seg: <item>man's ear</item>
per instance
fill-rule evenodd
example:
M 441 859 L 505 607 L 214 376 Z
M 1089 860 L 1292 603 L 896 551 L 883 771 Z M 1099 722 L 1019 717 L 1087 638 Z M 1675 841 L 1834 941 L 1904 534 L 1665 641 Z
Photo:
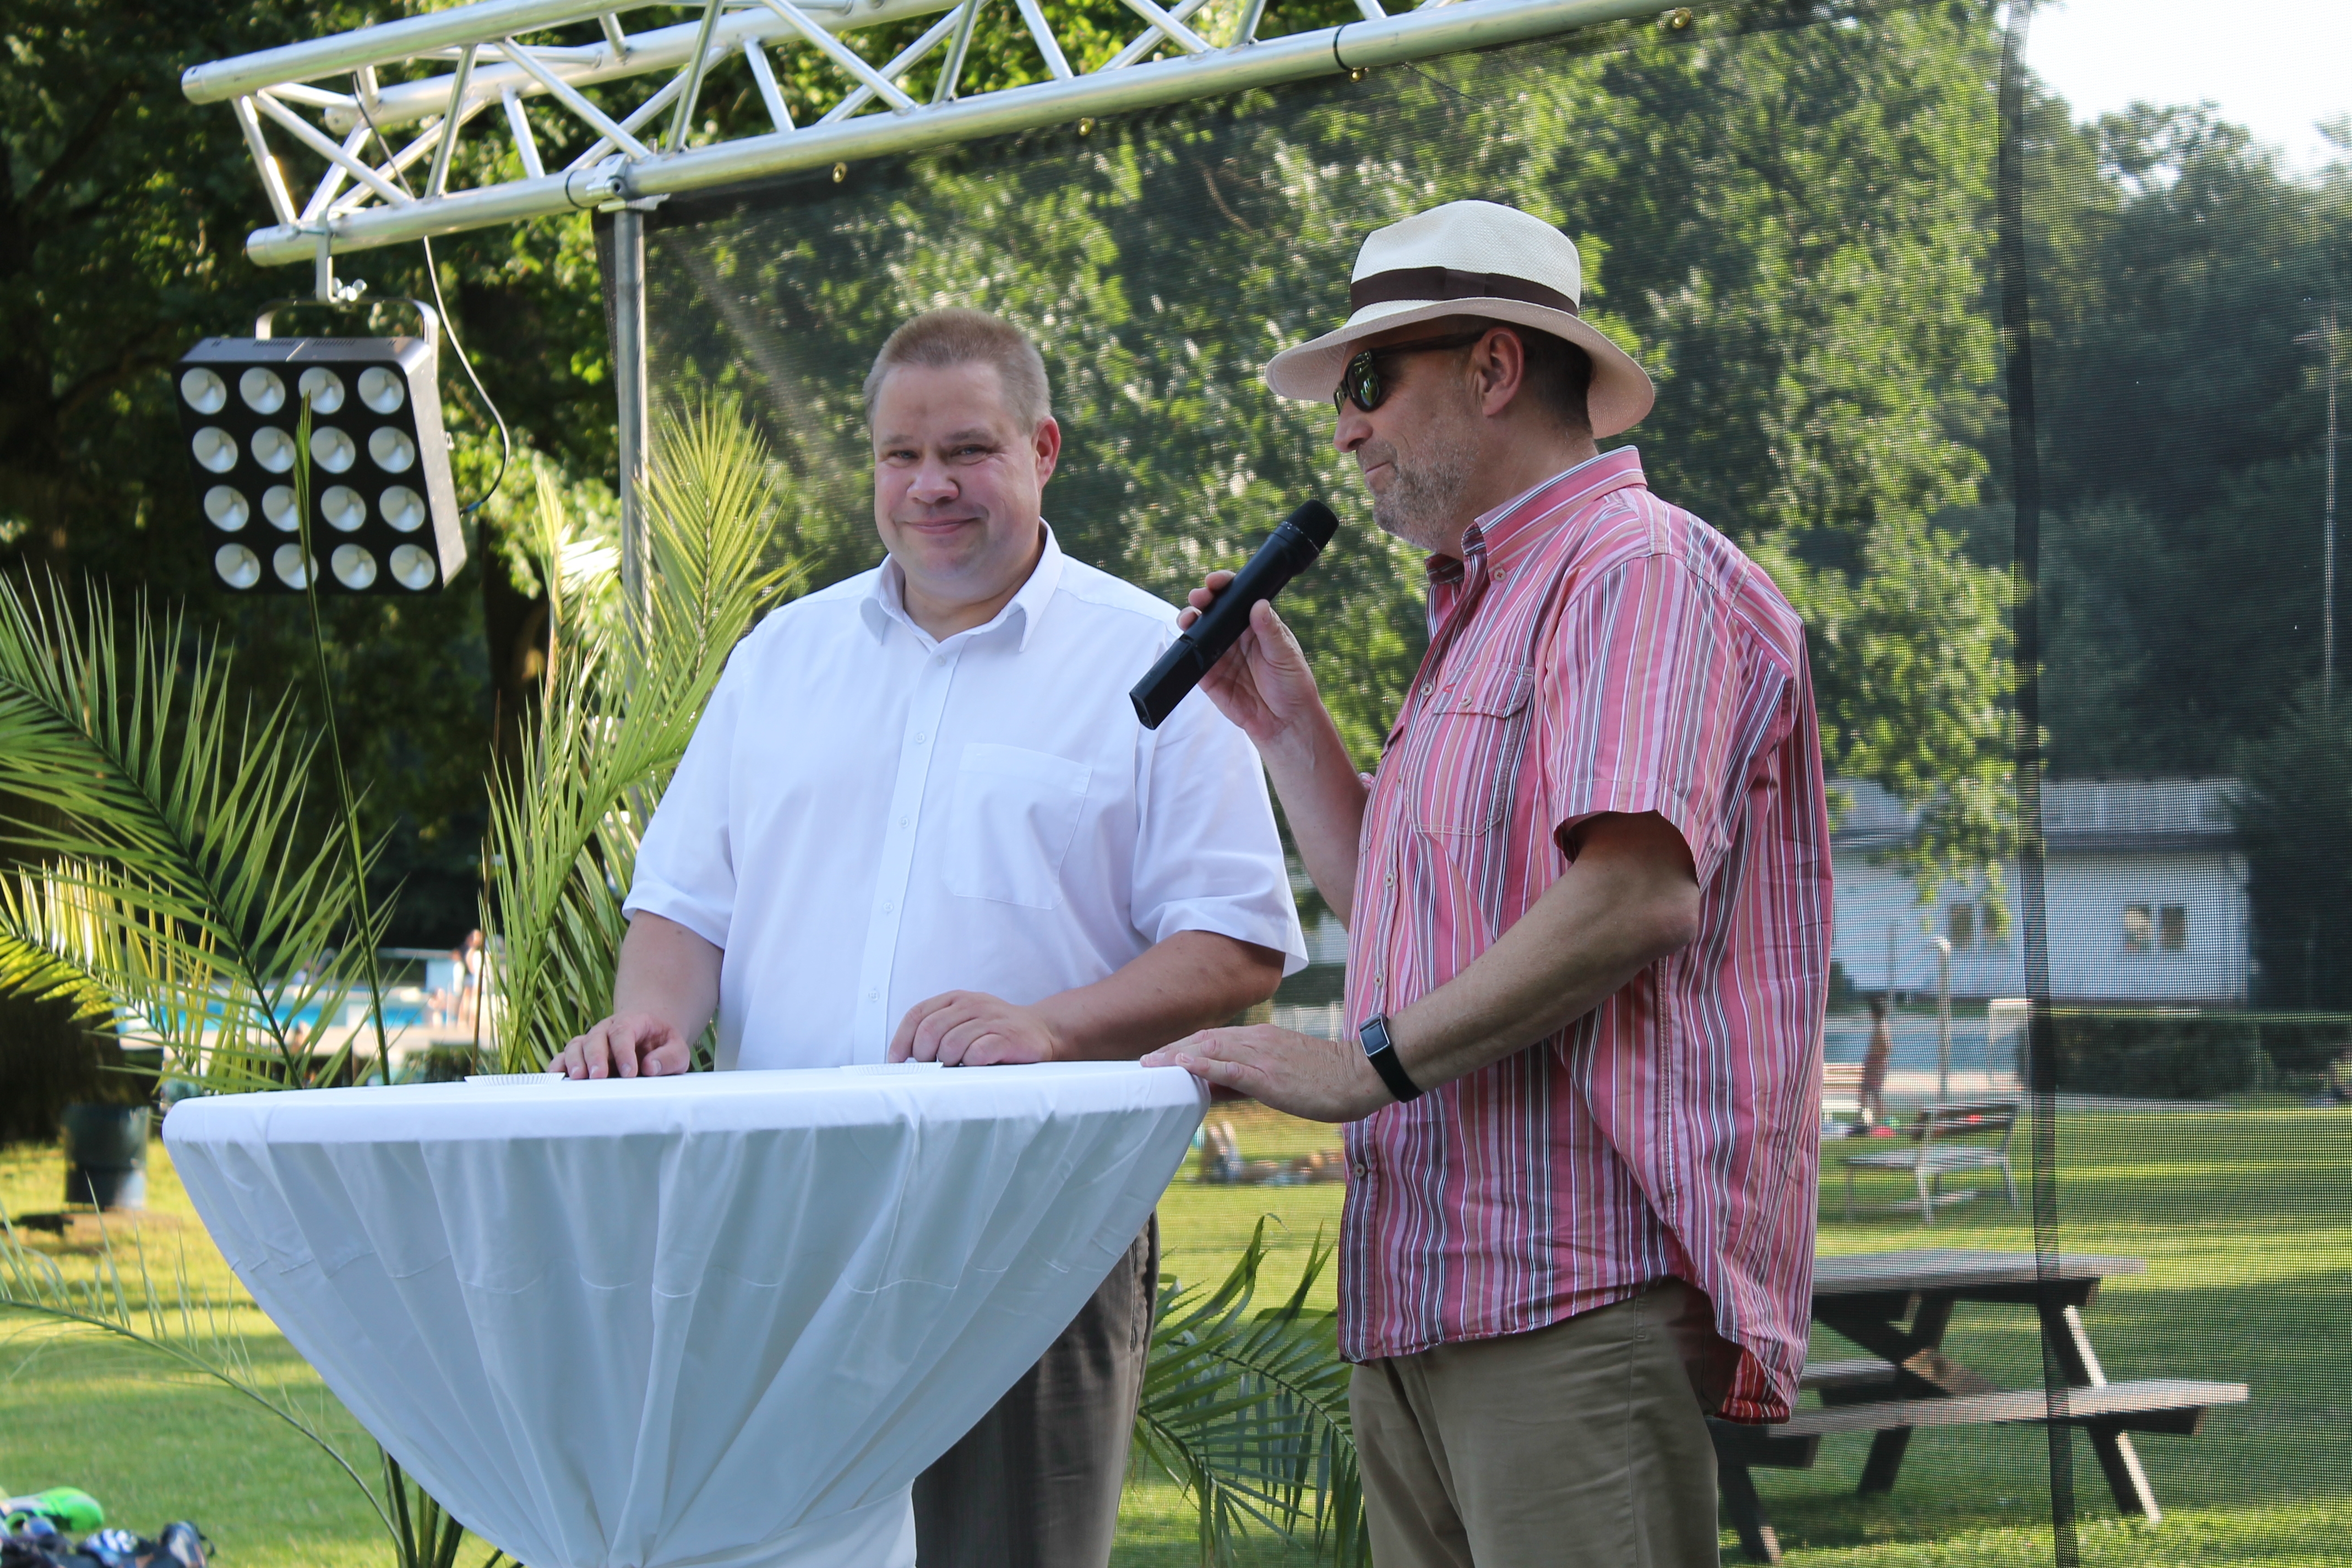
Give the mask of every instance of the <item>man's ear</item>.
M 1037 460 L 1038 480 L 1041 487 L 1050 479 L 1056 467 L 1062 445 L 1062 435 L 1057 423 L 1050 415 L 1039 421 L 1033 434 L 1033 447 Z
M 1526 384 L 1526 347 L 1517 332 L 1500 327 L 1492 330 L 1474 347 L 1472 360 L 1481 383 L 1481 411 L 1486 417 L 1496 417 L 1509 406 Z

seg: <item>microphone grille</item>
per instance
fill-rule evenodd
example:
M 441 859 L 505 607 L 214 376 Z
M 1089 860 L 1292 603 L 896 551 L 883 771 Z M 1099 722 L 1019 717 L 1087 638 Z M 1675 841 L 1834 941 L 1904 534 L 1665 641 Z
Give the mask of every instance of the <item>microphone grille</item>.
M 1286 524 L 1299 530 L 1314 542 L 1318 552 L 1328 544 L 1339 525 L 1339 518 L 1320 499 L 1309 498 L 1297 508 L 1286 521 Z

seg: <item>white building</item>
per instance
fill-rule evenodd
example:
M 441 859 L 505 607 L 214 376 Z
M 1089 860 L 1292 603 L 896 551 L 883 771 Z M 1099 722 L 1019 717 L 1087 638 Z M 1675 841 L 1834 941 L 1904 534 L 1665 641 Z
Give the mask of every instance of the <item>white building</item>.
M 2242 1005 L 2247 1000 L 2252 963 L 2245 862 L 2237 852 L 2227 805 L 2233 781 L 2206 780 L 2067 781 L 2046 784 L 2042 791 L 2051 996 L 2058 1001 Z M 1853 985 L 1867 993 L 1887 989 L 1932 994 L 1937 982 L 1937 935 L 1952 943 L 1952 994 L 1970 997 L 2025 995 L 2021 898 L 2014 867 L 2005 874 L 2008 929 L 1993 932 L 1983 887 L 1944 887 L 1931 904 L 1922 905 L 1909 876 L 1880 857 L 1916 830 L 1916 819 L 1876 785 L 1841 781 L 1849 804 L 1832 835 L 1836 898 L 1833 956 Z

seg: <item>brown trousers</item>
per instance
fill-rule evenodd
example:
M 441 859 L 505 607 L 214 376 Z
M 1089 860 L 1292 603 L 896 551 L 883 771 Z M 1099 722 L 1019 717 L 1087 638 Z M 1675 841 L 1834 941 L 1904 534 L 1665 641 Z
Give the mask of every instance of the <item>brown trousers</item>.
M 1106 1568 L 1114 1542 L 1131 1432 L 1136 1422 L 1156 1300 L 1160 1237 L 1155 1215 L 1080 1312 L 1027 1373 L 961 1440 L 918 1479 L 913 1490 L 919 1568 Z
M 1528 1332 L 1440 1347 L 1355 1368 L 1350 1405 L 1364 1482 L 1373 1560 L 1378 1568 L 1710 1568 L 1717 1563 L 1716 1459 L 1705 1418 L 1727 1392 L 1737 1352 L 1715 1334 L 1707 1298 L 1682 1282 L 1667 1280 L 1632 1299 Z

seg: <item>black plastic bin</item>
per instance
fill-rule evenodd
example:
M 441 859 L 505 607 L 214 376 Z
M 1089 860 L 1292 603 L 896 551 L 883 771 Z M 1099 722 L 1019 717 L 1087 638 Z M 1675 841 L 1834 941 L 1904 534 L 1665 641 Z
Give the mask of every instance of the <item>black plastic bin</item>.
M 67 1160 L 66 1201 L 69 1204 L 90 1204 L 108 1209 L 141 1209 L 144 1207 L 146 1166 L 150 1110 L 145 1105 L 125 1106 L 84 1103 L 66 1106 L 61 1115 Z

